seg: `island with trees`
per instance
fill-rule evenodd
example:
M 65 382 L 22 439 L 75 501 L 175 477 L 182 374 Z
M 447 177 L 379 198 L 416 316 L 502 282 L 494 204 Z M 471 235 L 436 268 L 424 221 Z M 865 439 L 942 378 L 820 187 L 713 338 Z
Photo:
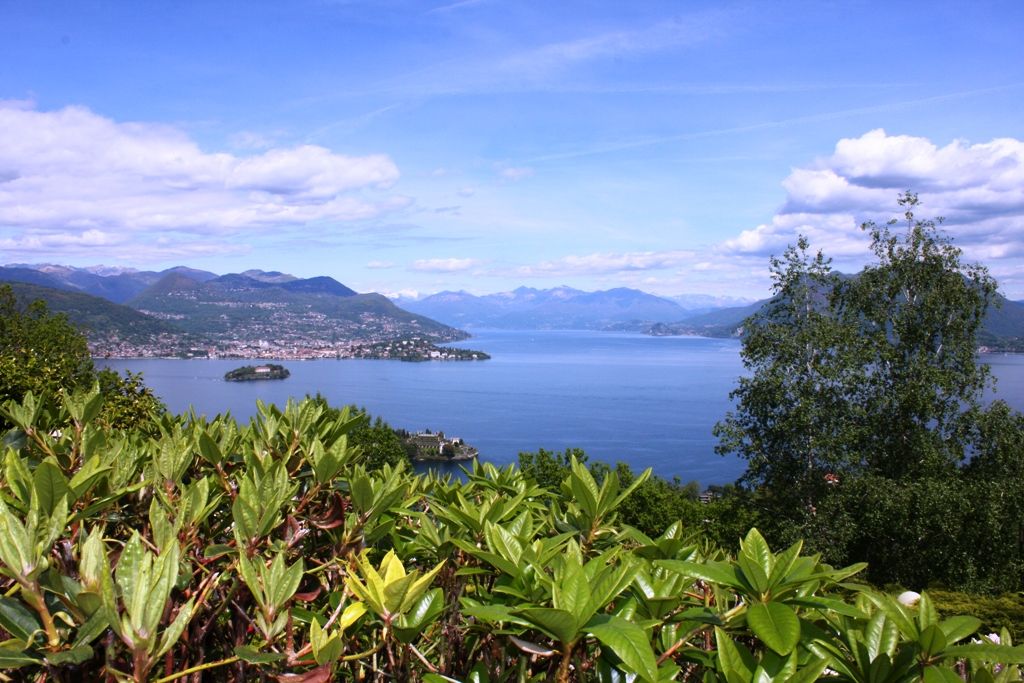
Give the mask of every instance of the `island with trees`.
M 443 462 L 472 460 L 478 456 L 478 449 L 465 443 L 463 439 L 459 437 L 447 438 L 443 432 L 433 432 L 427 430 L 413 434 L 405 432 L 400 432 L 409 457 L 413 462 L 423 462 L 438 461 Z
M 250 381 L 273 380 L 282 380 L 290 377 L 290 371 L 282 365 L 276 364 L 265 364 L 255 366 L 249 365 L 238 368 L 225 373 L 224 377 L 225 381 Z

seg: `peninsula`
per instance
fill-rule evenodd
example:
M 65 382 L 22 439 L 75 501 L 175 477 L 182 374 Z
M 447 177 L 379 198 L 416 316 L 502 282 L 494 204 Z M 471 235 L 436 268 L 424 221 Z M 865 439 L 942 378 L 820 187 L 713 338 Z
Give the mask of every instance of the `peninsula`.
M 485 352 L 459 348 L 439 346 L 422 337 L 413 336 L 392 340 L 354 346 L 351 351 L 351 357 L 365 359 L 378 359 L 399 360 L 411 362 L 455 360 L 460 361 L 487 360 L 491 357 Z

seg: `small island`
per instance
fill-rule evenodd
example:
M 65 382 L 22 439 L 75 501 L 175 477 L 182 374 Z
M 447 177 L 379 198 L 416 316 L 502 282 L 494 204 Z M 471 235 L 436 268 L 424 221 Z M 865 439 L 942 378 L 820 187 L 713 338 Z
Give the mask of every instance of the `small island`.
M 290 377 L 290 371 L 286 368 L 280 365 L 272 364 L 252 366 L 244 366 L 227 372 L 224 376 L 225 381 L 244 381 L 267 380 L 282 380 Z

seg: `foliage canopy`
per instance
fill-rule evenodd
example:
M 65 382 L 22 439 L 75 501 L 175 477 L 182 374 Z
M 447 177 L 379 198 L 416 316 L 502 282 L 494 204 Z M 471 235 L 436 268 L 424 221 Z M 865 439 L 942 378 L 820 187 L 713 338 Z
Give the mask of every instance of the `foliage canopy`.
M 982 394 L 991 384 L 988 367 L 977 360 L 977 335 L 997 287 L 983 266 L 964 263 L 960 251 L 939 228 L 941 222 L 917 219 L 918 197 L 909 191 L 898 199 L 904 215 L 881 226 L 865 223 L 875 261 L 854 278 L 840 277 L 821 253 L 811 256 L 805 237 L 771 263 L 774 285 L 772 302 L 746 322 L 742 356 L 749 373 L 731 394 L 737 405 L 715 429 L 721 453 L 735 453 L 749 461 L 744 478 L 759 525 L 776 542 L 804 537 L 833 561 L 870 560 L 872 580 L 922 586 L 932 581 L 984 590 L 1016 590 L 1022 585 L 1021 510 L 1018 505 L 1024 453 L 1019 447 L 1023 420 L 1000 402 L 982 407 Z

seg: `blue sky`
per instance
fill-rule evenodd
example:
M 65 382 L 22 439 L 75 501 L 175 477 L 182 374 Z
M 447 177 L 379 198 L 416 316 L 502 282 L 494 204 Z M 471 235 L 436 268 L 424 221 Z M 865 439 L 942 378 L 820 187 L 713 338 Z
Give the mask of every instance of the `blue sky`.
M 184 264 L 221 273 L 256 267 L 307 276 L 328 274 L 360 291 L 428 293 L 451 288 L 486 294 L 519 286 L 634 287 L 662 294 L 703 293 L 756 297 L 768 292 L 767 260 L 804 232 L 844 270 L 857 270 L 868 256 L 860 221 L 894 216 L 898 191 L 918 190 L 927 216 L 940 215 L 968 258 L 987 263 L 1011 298 L 1024 296 L 1024 2 L 511 2 L 500 0 L 417 2 L 0 2 L 0 263 L 106 264 L 152 269 Z

